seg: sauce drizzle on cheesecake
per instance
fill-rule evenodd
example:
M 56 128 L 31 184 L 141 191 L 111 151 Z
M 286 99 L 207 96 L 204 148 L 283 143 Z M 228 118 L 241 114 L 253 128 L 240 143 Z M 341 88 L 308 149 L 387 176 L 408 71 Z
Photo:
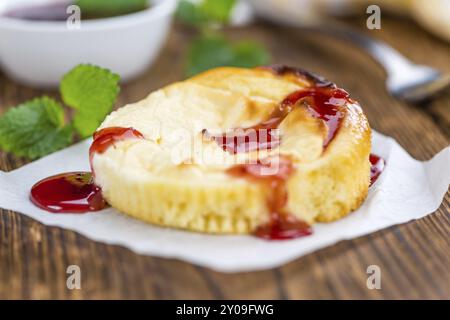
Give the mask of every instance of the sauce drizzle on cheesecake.
M 244 129 L 233 129 L 230 133 L 216 134 L 218 135 L 211 134 L 206 130 L 203 131 L 205 138 L 212 139 L 224 150 L 232 154 L 264 150 L 271 150 L 280 145 L 281 139 L 276 130 L 282 122 L 295 107 L 304 104 L 313 117 L 323 120 L 327 127 L 327 136 L 322 145 L 325 149 L 335 136 L 341 124 L 344 114 L 343 106 L 350 101 L 348 93 L 342 89 L 338 88 L 320 87 L 313 87 L 296 91 L 287 96 L 271 114 L 269 119 L 258 124 Z
M 232 154 L 242 153 L 265 150 L 272 150 L 281 144 L 280 138 L 276 130 L 270 128 L 266 129 L 258 129 L 248 128 L 240 131 L 238 130 L 232 130 L 231 133 L 216 134 L 212 134 L 205 129 L 203 132 L 205 138 L 215 141 L 223 150 Z
M 267 206 L 270 214 L 269 221 L 265 224 L 260 226 L 255 230 L 254 235 L 267 240 L 285 240 L 310 235 L 312 231 L 311 227 L 306 223 L 297 219 L 294 215 L 288 213 L 285 209 L 288 199 L 288 195 L 286 181 L 293 172 L 294 168 L 291 160 L 285 156 L 272 159 L 272 162 L 268 161 L 259 161 L 254 164 L 244 164 L 231 167 L 227 172 L 232 176 L 244 178 L 266 185 L 270 190 L 267 200 Z
M 286 117 L 297 107 L 304 106 L 314 118 L 324 121 L 327 128 L 327 136 L 324 140 L 323 145 L 324 150 L 334 138 L 340 126 L 345 114 L 345 105 L 353 102 L 346 91 L 325 79 L 303 70 L 284 66 L 278 65 L 264 68 L 282 76 L 290 73 L 305 80 L 311 86 L 291 93 L 277 106 L 266 120 L 253 126 L 241 129 L 232 129 L 230 133 L 214 135 L 203 129 L 204 138 L 213 140 L 224 150 L 231 154 L 272 149 L 280 145 L 281 138 L 276 130 Z M 271 157 L 259 161 L 255 164 L 243 164 L 232 167 L 227 171 L 230 175 L 242 177 L 267 185 L 271 190 L 267 200 L 267 204 L 270 214 L 270 222 L 257 228 L 255 235 L 264 239 L 277 240 L 290 239 L 312 234 L 311 228 L 307 223 L 300 221 L 293 215 L 287 212 L 285 208 L 288 200 L 286 181 L 295 170 L 292 161 L 285 157 L 278 157 L 280 172 L 272 174 L 262 174 L 263 169 L 268 169 L 263 162 L 271 161 Z
M 91 170 L 93 170 L 92 166 L 92 162 L 94 154 L 97 153 L 101 154 L 105 152 L 109 148 L 117 142 L 122 141 L 128 139 L 144 139 L 144 136 L 137 130 L 133 128 L 115 127 L 108 127 L 98 131 L 94 133 L 94 140 L 89 150 L 89 157 L 91 165 Z
M 255 151 L 266 150 L 270 150 L 280 145 L 281 141 L 281 137 L 277 134 L 276 130 L 285 118 L 297 107 L 301 105 L 305 106 L 313 117 L 319 119 L 323 120 L 327 127 L 327 136 L 323 144 L 325 149 L 335 136 L 340 126 L 345 113 L 345 104 L 354 102 L 346 91 L 337 87 L 336 85 L 320 77 L 308 72 L 299 69 L 281 66 L 265 67 L 279 75 L 284 75 L 290 73 L 303 78 L 309 82 L 311 86 L 294 92 L 288 95 L 274 110 L 266 120 L 253 126 L 245 128 L 232 129 L 230 133 L 216 134 L 211 134 L 206 129 L 202 131 L 206 138 L 213 140 L 224 150 L 232 154 Z
M 101 188 L 94 184 L 93 173 L 89 172 L 71 172 L 53 176 L 40 181 L 33 186 L 30 193 L 30 198 L 33 203 L 40 208 L 53 213 L 84 213 L 102 210 L 108 205 L 102 195 Z M 94 135 L 94 140 L 88 152 L 92 169 L 92 160 L 95 153 L 103 153 L 116 142 L 128 139 L 143 139 L 144 137 L 140 132 L 132 128 L 114 127 L 110 127 L 98 131 Z

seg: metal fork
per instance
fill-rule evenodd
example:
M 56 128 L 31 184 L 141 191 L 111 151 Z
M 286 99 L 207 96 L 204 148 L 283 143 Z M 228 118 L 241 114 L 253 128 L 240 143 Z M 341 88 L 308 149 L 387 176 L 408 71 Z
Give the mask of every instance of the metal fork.
M 435 69 L 426 66 L 414 64 L 397 51 L 385 43 L 381 41 L 374 39 L 360 32 L 354 30 L 341 21 L 329 16 L 324 16 L 322 12 L 315 7 L 311 5 L 304 10 L 300 10 L 296 7 L 289 7 L 293 4 L 302 2 L 291 0 L 292 1 L 260 0 L 246 0 L 250 3 L 257 14 L 271 21 L 284 25 L 297 28 L 300 31 L 304 30 L 314 32 L 318 32 L 346 40 L 360 47 L 379 63 L 387 72 L 386 88 L 394 96 L 410 103 L 418 103 L 428 99 L 439 93 L 444 89 L 450 86 L 450 74 L 445 74 Z
M 321 32 L 347 40 L 363 49 L 386 70 L 387 74 L 386 86 L 388 91 L 394 96 L 407 102 L 412 103 L 419 103 L 429 99 L 450 86 L 450 74 L 446 74 L 427 66 L 414 64 L 397 51 L 385 43 L 367 36 L 362 33 L 355 31 L 339 22 L 335 22 L 330 24 L 317 24 L 305 26 L 305 29 Z

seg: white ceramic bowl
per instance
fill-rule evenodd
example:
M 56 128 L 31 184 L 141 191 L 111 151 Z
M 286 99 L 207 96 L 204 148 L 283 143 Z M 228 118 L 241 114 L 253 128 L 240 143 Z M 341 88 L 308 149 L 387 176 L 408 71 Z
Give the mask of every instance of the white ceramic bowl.
M 67 28 L 66 22 L 44 21 L 29 21 L 5 17 L 0 17 L 0 64 L 3 71 L 16 80 L 29 85 L 40 87 L 54 87 L 58 85 L 62 75 L 79 63 L 92 63 L 109 69 L 119 74 L 124 81 L 128 80 L 145 71 L 154 60 L 167 37 L 177 0 L 152 0 L 153 5 L 146 10 L 132 14 L 110 18 L 82 21 L 80 29 L 72 29 Z

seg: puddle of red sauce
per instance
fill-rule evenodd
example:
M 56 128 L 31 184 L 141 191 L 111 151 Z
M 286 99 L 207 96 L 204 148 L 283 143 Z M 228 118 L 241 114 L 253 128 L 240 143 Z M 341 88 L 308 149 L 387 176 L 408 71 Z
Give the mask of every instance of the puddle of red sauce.
M 370 185 L 373 185 L 377 180 L 380 175 L 384 169 L 385 165 L 385 160 L 382 158 L 374 154 L 370 154 L 369 160 L 371 164 L 370 181 Z
M 101 210 L 107 206 L 107 204 L 102 195 L 101 188 L 94 184 L 93 173 L 89 172 L 69 172 L 47 178 L 37 183 L 32 187 L 30 195 L 31 200 L 36 206 L 53 213 L 84 213 Z M 111 127 L 100 130 L 94 134 L 94 140 L 89 151 L 90 160 L 92 165 L 92 158 L 95 153 L 103 153 L 116 142 L 127 139 L 138 138 L 144 138 L 140 132 L 132 128 Z
M 93 178 L 91 172 L 72 172 L 53 176 L 40 181 L 32 187 L 30 195 L 31 200 L 34 204 L 42 209 L 55 213 L 82 213 L 101 210 L 107 206 L 106 201 L 103 199 L 100 188 L 94 184 Z

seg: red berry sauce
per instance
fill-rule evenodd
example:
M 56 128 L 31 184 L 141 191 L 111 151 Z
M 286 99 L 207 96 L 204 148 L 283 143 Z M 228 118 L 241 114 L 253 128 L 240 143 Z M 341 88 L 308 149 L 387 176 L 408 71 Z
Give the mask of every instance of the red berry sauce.
M 94 154 L 97 153 L 101 154 L 103 153 L 116 142 L 128 139 L 144 139 L 144 136 L 137 130 L 133 128 L 115 127 L 108 127 L 98 131 L 94 133 L 94 140 L 89 150 L 89 156 L 92 170 L 92 162 Z
M 286 240 L 308 235 L 312 233 L 311 227 L 306 223 L 297 219 L 295 216 L 286 212 L 285 209 L 288 199 L 287 187 L 285 182 L 294 171 L 292 161 L 286 157 L 280 157 L 272 159 L 273 162 L 259 161 L 254 164 L 250 164 L 236 165 L 228 170 L 228 174 L 238 177 L 246 178 L 252 181 L 264 184 L 271 190 L 267 198 L 267 204 L 270 214 L 270 219 L 268 223 L 258 227 L 254 234 L 258 237 L 269 240 Z
M 385 165 L 385 160 L 382 158 L 376 155 L 372 154 L 370 154 L 369 160 L 371 164 L 370 181 L 370 185 L 373 185 L 376 181 L 384 169 Z
M 71 172 L 61 174 L 47 178 L 37 183 L 32 187 L 30 195 L 31 200 L 36 206 L 53 213 L 83 213 L 102 210 L 108 205 L 102 196 L 100 187 L 96 186 L 91 172 Z M 111 127 L 100 130 L 94 134 L 94 141 L 89 151 L 91 164 L 94 153 L 103 153 L 116 142 L 127 139 L 138 138 L 144 138 L 140 132 L 132 128 Z
M 323 120 L 328 128 L 328 135 L 324 142 L 325 149 L 335 136 L 345 114 L 345 104 L 353 102 L 345 91 L 336 87 L 333 83 L 306 71 L 283 66 L 266 67 L 277 74 L 282 75 L 289 73 L 301 77 L 309 82 L 311 86 L 288 95 L 270 115 L 269 119 L 249 128 L 233 130 L 231 134 L 212 135 L 207 130 L 203 131 L 205 138 L 212 139 L 226 151 L 232 154 L 255 151 L 273 149 L 281 143 L 281 138 L 275 130 L 293 109 L 301 105 L 306 106 L 313 117 Z M 236 165 L 228 170 L 228 174 L 238 177 L 242 177 L 266 185 L 270 190 L 267 200 L 267 204 L 270 214 L 270 219 L 268 223 L 257 228 L 255 235 L 261 238 L 269 240 L 284 240 L 310 235 L 313 231 L 308 224 L 299 220 L 293 215 L 286 211 L 288 196 L 286 181 L 291 176 L 295 169 L 291 160 L 286 157 L 261 159 L 255 164 L 248 164 Z M 101 189 L 93 183 L 93 174 L 86 172 L 75 172 L 62 174 L 45 179 L 37 183 L 31 190 L 31 199 L 34 204 L 45 210 L 56 213 L 80 213 L 101 210 L 107 205 L 101 194 Z M 91 166 L 94 153 L 102 153 L 119 141 L 127 139 L 144 139 L 143 135 L 133 128 L 111 127 L 100 130 L 94 134 L 94 141 L 89 151 Z M 374 183 L 384 168 L 384 160 L 371 154 L 371 184 Z
M 310 86 L 292 93 L 285 98 L 271 114 L 268 119 L 254 126 L 242 129 L 233 129 L 231 133 L 212 135 L 207 130 L 203 131 L 205 138 L 212 139 L 224 150 L 232 154 L 263 150 L 270 150 L 280 145 L 281 139 L 276 130 L 285 118 L 296 108 L 302 106 L 306 107 L 313 117 L 323 120 L 328 129 L 328 134 L 323 144 L 324 150 L 335 136 L 345 115 L 345 105 L 353 102 L 350 98 L 348 93 L 334 84 L 318 76 L 300 69 L 277 65 L 264 68 L 282 76 L 288 74 L 296 76 L 306 81 Z M 286 182 L 294 170 L 291 160 L 287 158 L 279 158 L 279 172 L 272 174 L 261 174 L 262 169 L 267 169 L 261 161 L 256 164 L 245 164 L 232 167 L 228 173 L 232 175 L 242 177 L 266 184 L 271 188 L 271 192 L 267 200 L 267 204 L 270 212 L 270 221 L 265 225 L 261 226 L 255 231 L 255 235 L 265 239 L 276 240 L 290 239 L 312 234 L 311 227 L 306 223 L 295 218 L 295 216 L 287 212 L 285 208 L 288 198 Z
M 100 188 L 94 184 L 91 172 L 73 172 L 58 175 L 47 178 L 37 183 L 32 187 L 30 196 L 31 200 L 34 204 L 42 209 L 55 213 L 82 213 L 101 210 L 107 206 L 105 201 L 102 196 Z

